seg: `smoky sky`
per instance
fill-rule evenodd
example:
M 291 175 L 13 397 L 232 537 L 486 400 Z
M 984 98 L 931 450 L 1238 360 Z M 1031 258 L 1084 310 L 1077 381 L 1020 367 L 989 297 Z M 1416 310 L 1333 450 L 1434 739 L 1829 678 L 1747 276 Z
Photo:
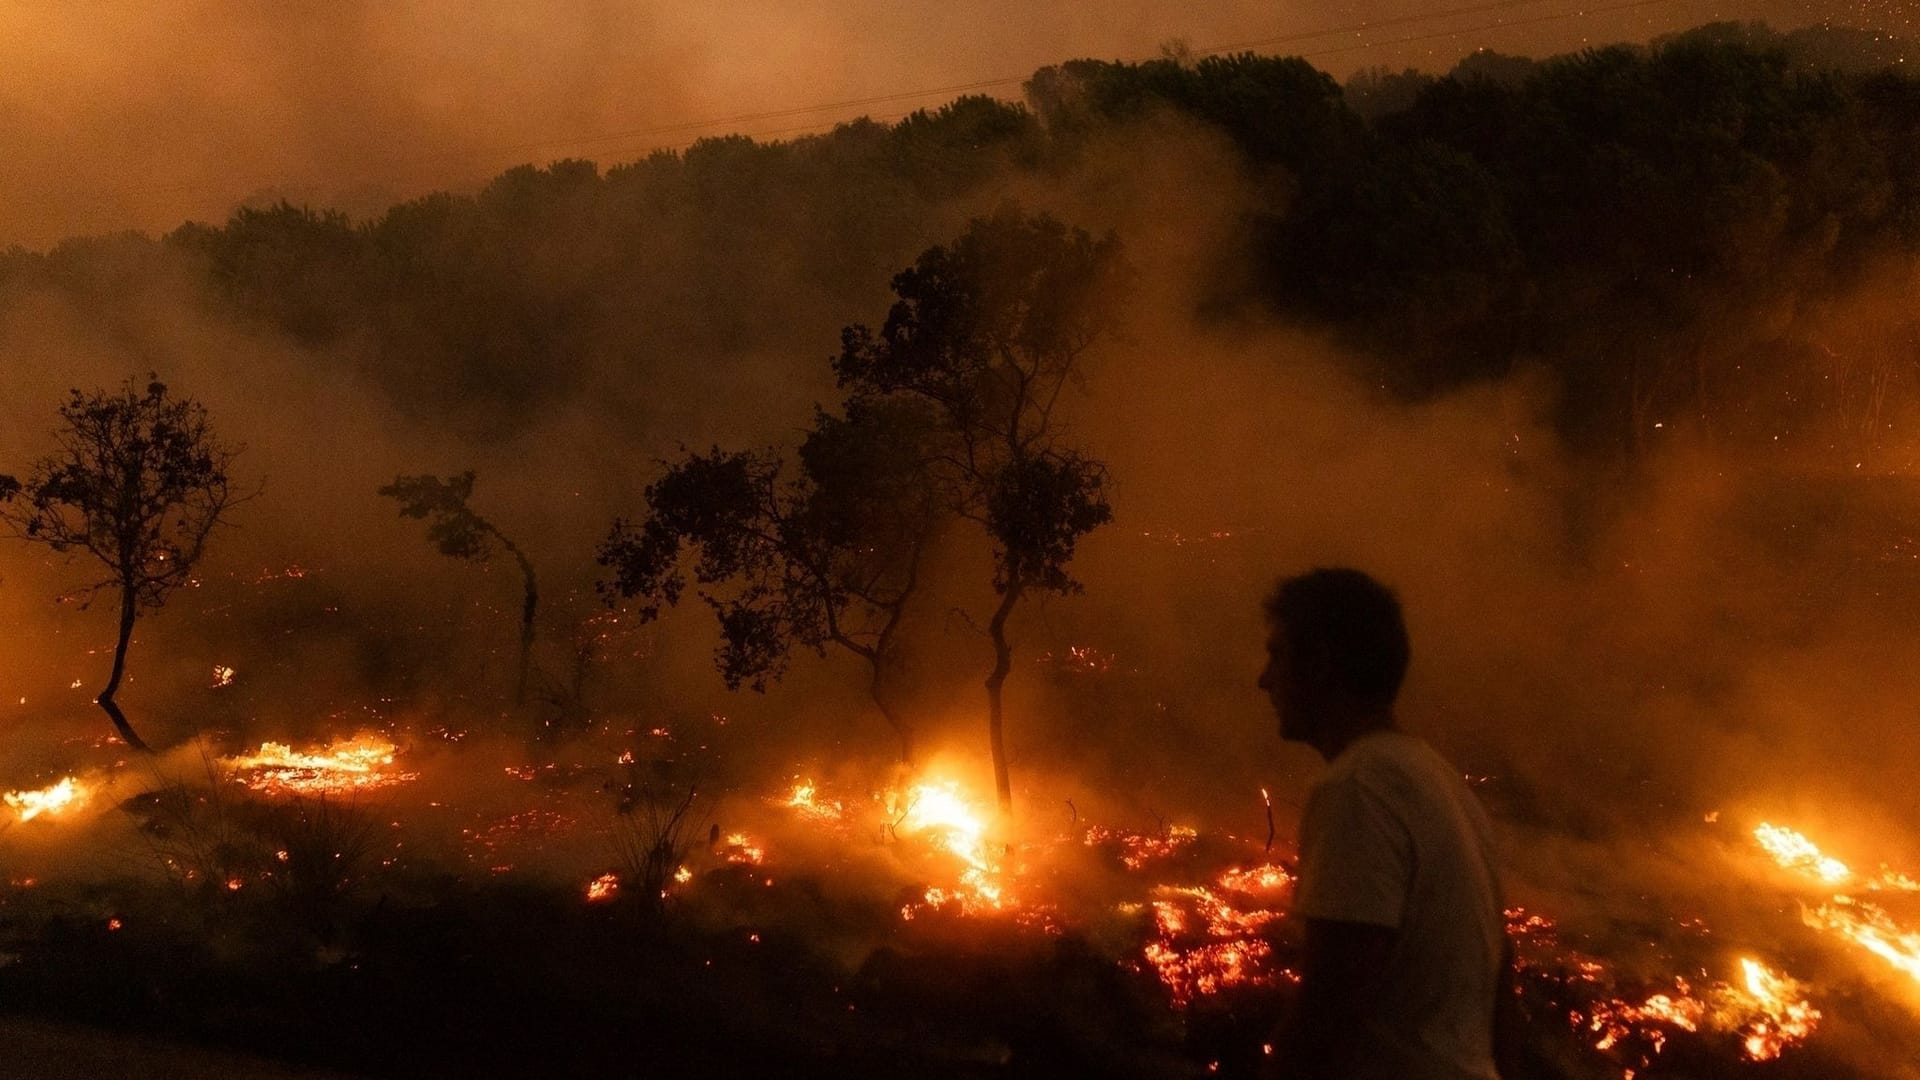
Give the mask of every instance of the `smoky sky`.
M 1076 57 L 1144 59 L 1175 40 L 1196 48 L 1304 54 L 1338 78 L 1373 65 L 1443 70 L 1474 48 L 1542 55 L 1616 41 L 1636 41 L 1709 21 L 1763 19 L 1781 30 L 1826 21 L 1910 35 L 1914 16 L 1888 0 L 1647 0 L 1580 5 L 1564 0 L 1323 3 L 1234 1 L 1197 5 L 1131 0 L 1095 5 L 1004 1 L 679 4 L 568 0 L 534 6 L 437 0 L 251 5 L 224 0 L 55 3 L 33 0 L 0 10 L 0 243 L 45 248 L 67 236 L 130 229 L 165 231 L 188 219 L 220 221 L 238 204 L 282 197 L 370 217 L 394 202 L 438 189 L 468 190 L 510 165 L 577 156 L 612 164 L 716 133 L 785 137 L 864 114 L 884 118 L 939 104 L 965 90 L 1013 98 L 1036 67 Z

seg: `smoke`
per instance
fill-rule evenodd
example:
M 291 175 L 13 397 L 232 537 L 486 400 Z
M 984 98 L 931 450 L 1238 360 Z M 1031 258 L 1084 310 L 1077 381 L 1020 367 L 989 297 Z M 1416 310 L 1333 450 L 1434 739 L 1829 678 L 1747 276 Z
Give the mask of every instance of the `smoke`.
M 0 181 L 0 242 L 45 247 L 76 234 L 171 229 L 183 220 L 222 220 L 239 202 L 285 198 L 369 216 L 424 190 L 470 188 L 514 163 L 572 156 L 625 161 L 703 134 L 762 133 L 939 103 L 951 93 L 792 115 L 789 110 L 1004 79 L 988 90 L 1010 96 L 1028 71 L 1073 56 L 1140 58 L 1175 38 L 1203 47 L 1267 41 L 1272 49 L 1306 51 L 1336 73 L 1371 64 L 1444 70 L 1473 48 L 1542 54 L 1671 32 L 1707 17 L 1695 4 L 1593 14 L 1545 4 L 1531 19 L 1441 18 L 1411 0 L 1387 0 L 1290 13 L 1247 1 L 1177 11 L 1140 0 L 1101 7 L 986 0 L 911 6 L 859 0 L 824 6 L 638 4 L 577 0 L 533 10 L 432 0 L 274 6 L 224 3 L 15 4 L 0 14 L 1 138 L 10 150 Z M 1856 5 L 1808 6 L 1772 0 L 1743 13 L 1785 29 L 1829 17 L 1893 32 L 1898 17 Z M 1314 32 L 1412 16 L 1416 21 L 1369 33 L 1314 37 Z
M 1894 866 L 1920 866 L 1909 634 L 1912 488 L 1885 460 L 1855 479 L 1803 444 L 1765 460 L 1678 435 L 1623 478 L 1563 445 L 1552 424 L 1560 388 L 1533 370 L 1411 404 L 1354 375 L 1368 364 L 1322 333 L 1257 316 L 1197 317 L 1250 215 L 1277 210 L 1271 177 L 1252 176 L 1216 135 L 1158 116 L 1095 147 L 1064 177 L 1009 177 L 938 211 L 933 241 L 1005 198 L 1123 238 L 1142 281 L 1126 335 L 1091 356 L 1086 389 L 1063 407 L 1067 435 L 1110 466 L 1115 523 L 1087 539 L 1073 568 L 1087 592 L 1022 609 L 1008 712 L 1018 806 L 1033 820 L 1187 821 L 1251 838 L 1266 828 L 1260 790 L 1273 792 L 1283 839 L 1319 766 L 1308 751 L 1280 745 L 1255 678 L 1263 658 L 1259 601 L 1278 577 L 1317 565 L 1354 564 L 1389 582 L 1405 601 L 1416 656 L 1401 717 L 1475 778 L 1514 842 L 1509 888 L 1578 926 L 1630 925 L 1649 894 L 1708 911 L 1729 936 L 1759 938 L 1773 923 L 1711 896 L 1701 865 L 1737 871 L 1742 822 L 1776 815 Z M 167 261 L 110 318 L 49 293 L 9 293 L 0 314 L 0 465 L 12 472 L 38 454 L 66 389 L 105 387 L 152 372 L 207 406 L 256 495 L 216 539 L 200 587 L 141 622 L 125 702 L 137 727 L 186 746 L 165 767 L 189 775 L 202 733 L 231 748 L 269 737 L 323 738 L 383 724 L 413 731 L 424 779 L 401 798 L 409 821 L 444 802 L 482 833 L 536 804 L 557 815 L 500 835 L 546 852 L 501 859 L 567 879 L 606 865 L 601 775 L 623 747 L 706 765 L 718 823 L 780 829 L 759 799 L 798 772 L 855 792 L 887 774 L 891 744 L 846 657 L 800 657 L 769 695 L 727 694 L 710 667 L 711 617 L 692 602 L 644 632 L 624 625 L 588 657 L 580 686 L 603 731 L 552 755 L 569 781 L 501 779 L 538 754 L 498 711 L 514 646 L 518 582 L 510 566 L 445 560 L 375 490 L 398 474 L 479 472 L 474 506 L 530 552 L 543 577 L 542 670 L 564 692 L 576 635 L 598 608 L 590 551 L 677 446 L 790 444 L 816 402 L 832 402 L 827 337 L 793 355 L 765 344 L 605 365 L 506 440 L 474 439 L 363 380 L 349 347 L 308 348 L 213 314 L 189 274 Z M 146 142 L 83 141 L 76 155 L 123 179 L 156 157 L 180 161 L 175 206 L 216 206 L 235 162 L 266 177 L 314 177 L 314 200 L 368 211 L 467 169 L 484 176 L 495 148 L 578 131 L 742 110 L 769 92 L 682 16 L 592 4 L 540 32 L 498 14 L 455 26 L 456 12 L 352 4 L 284 22 L 212 5 L 161 39 L 131 38 L 146 67 L 77 63 L 95 27 L 48 23 L 42 49 L 64 42 L 72 93 L 135 111 Z M 0 549 L 0 724 L 18 747 L 5 778 L 23 784 L 89 754 L 105 723 L 89 701 L 103 679 L 111 615 L 49 602 L 88 577 L 79 565 L 12 542 Z M 979 613 L 992 600 L 976 539 L 957 529 L 943 554 L 943 582 L 912 624 L 933 752 L 984 782 L 983 643 L 954 608 Z M 62 232 L 148 213 L 146 197 L 63 174 L 46 132 L 8 130 L 39 193 L 78 192 L 50 227 Z M 1913 279 L 1889 272 L 1809 319 L 1839 353 L 1863 354 L 1871 322 L 1911 302 Z M 847 47 L 853 29 L 811 14 L 731 40 L 817 66 Z M 869 310 L 828 310 L 799 262 L 771 256 L 791 306 L 817 327 L 882 318 L 884 267 Z M 251 65 L 201 64 L 180 98 L 148 99 L 146 86 L 176 74 L 185 55 L 262 57 Z M 886 53 L 868 78 L 940 82 L 944 73 Z M 835 887 L 901 872 L 871 852 Z M 1103 670 L 1077 671 L 1059 659 L 1074 644 L 1112 658 Z M 357 207 L 344 178 L 383 178 Z M 213 665 L 238 669 L 231 688 L 208 684 Z M 813 833 L 788 830 L 779 840 L 803 851 Z M 472 845 L 440 853 L 477 866 Z

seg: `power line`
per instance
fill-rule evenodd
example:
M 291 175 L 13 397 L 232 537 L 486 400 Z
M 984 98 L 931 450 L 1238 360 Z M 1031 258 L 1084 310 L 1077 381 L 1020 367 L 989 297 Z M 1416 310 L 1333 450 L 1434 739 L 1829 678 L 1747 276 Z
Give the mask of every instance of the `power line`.
M 787 117 L 948 94 L 953 94 L 1023 83 L 1030 75 L 996 77 L 930 89 L 856 98 L 831 103 L 624 130 L 565 140 L 547 140 L 496 148 L 499 152 L 560 146 L 573 146 L 638 136 Z M 1320 38 L 1375 29 L 1536 5 L 1547 0 L 1499 0 L 1489 3 L 1264 38 L 1198 48 L 1193 51 L 1205 55 L 1296 43 Z M 1138 63 L 1154 56 L 1137 56 L 1121 61 Z
M 1364 42 L 1300 53 L 1301 58 L 1307 59 L 1446 38 L 1488 30 L 1525 27 L 1574 18 L 1670 4 L 1681 0 L 1629 0 L 1621 3 L 1517 20 L 1471 26 L 1401 37 L 1386 41 Z M 1208 55 L 1354 31 L 1354 26 L 1280 38 L 1241 42 L 1193 50 Z M 1465 13 L 1517 7 L 1542 2 L 1538 0 L 1506 0 L 1502 3 L 1376 22 L 1373 26 L 1404 24 Z M 844 120 L 832 120 L 753 133 L 751 137 L 830 130 Z M 748 114 L 740 119 L 785 117 L 813 112 L 815 107 L 760 114 Z M 1026 81 L 1025 77 L 983 80 L 957 89 L 970 89 Z M 893 95 L 853 102 L 903 100 L 941 91 L 928 91 Z M 652 150 L 684 149 L 700 139 L 648 148 Z M 881 121 L 904 118 L 912 113 L 906 112 L 864 118 Z M 732 121 L 722 120 L 707 123 L 675 125 L 678 129 L 711 126 Z M 585 141 L 556 142 L 533 145 L 580 146 Z M 615 136 L 596 136 L 590 141 L 604 141 Z M 1155 57 L 1144 57 L 1122 62 L 1137 62 Z
M 586 146 L 652 136 L 802 116 L 945 95 L 961 94 L 1024 83 L 1028 74 L 977 80 L 918 90 L 857 97 L 813 105 L 740 113 L 707 119 L 647 126 L 558 139 L 548 139 L 444 153 L 393 164 L 387 172 L 525 151 Z M 1534 6 L 1547 0 L 1494 0 L 1472 5 L 1195 48 L 1195 54 L 1209 55 L 1288 45 L 1323 38 Z M 1679 0 L 1634 0 L 1613 4 L 1411 35 L 1385 41 L 1368 41 L 1300 53 L 1307 59 L 1452 37 L 1484 31 L 1524 27 L 1673 3 Z M 104 193 L 92 201 L 213 191 L 212 183 L 185 182 Z M 754 138 L 825 131 L 845 121 L 845 117 L 749 133 Z M 246 184 L 272 184 L 283 179 L 277 175 L 234 179 L 218 186 L 229 189 Z M 648 146 L 643 152 L 683 149 L 699 141 L 698 137 L 686 141 Z M 879 121 L 900 119 L 912 113 L 905 112 L 867 118 Z M 1121 60 L 1134 63 L 1156 58 L 1157 54 Z

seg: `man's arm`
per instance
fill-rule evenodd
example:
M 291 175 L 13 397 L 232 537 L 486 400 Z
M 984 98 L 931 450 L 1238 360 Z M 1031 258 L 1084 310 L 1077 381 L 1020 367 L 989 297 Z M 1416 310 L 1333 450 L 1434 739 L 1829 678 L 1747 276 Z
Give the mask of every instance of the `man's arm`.
M 1353 1057 L 1361 1044 L 1360 1024 L 1388 959 L 1398 931 L 1383 926 L 1308 917 L 1305 921 L 1305 951 L 1300 991 L 1295 1008 L 1276 1042 L 1271 1075 L 1282 1080 L 1341 1080 L 1350 1074 Z

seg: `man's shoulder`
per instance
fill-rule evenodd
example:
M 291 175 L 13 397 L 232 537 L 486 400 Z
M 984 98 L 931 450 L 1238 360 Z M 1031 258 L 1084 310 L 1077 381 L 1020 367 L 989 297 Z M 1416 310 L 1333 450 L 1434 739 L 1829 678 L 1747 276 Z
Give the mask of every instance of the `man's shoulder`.
M 1396 729 L 1367 736 L 1347 748 L 1333 762 L 1316 787 L 1360 793 L 1397 805 L 1409 802 L 1422 803 L 1434 800 L 1454 800 L 1466 788 L 1461 774 L 1427 741 L 1416 735 Z
M 1322 782 L 1353 782 L 1418 772 L 1432 772 L 1437 765 L 1443 772 L 1448 770 L 1443 758 L 1421 737 L 1398 729 L 1391 729 L 1366 735 L 1349 746 L 1333 760 Z

